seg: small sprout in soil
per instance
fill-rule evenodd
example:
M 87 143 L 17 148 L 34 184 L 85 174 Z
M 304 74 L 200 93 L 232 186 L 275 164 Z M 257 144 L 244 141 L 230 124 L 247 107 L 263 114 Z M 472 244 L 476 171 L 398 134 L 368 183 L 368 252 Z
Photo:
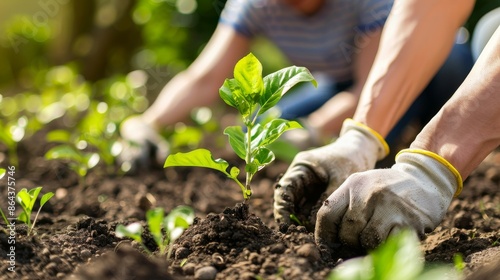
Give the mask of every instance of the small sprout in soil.
M 148 248 L 147 248 L 143 242 L 142 237 L 143 229 L 142 225 L 138 222 L 135 222 L 125 226 L 121 224 L 117 225 L 115 232 L 116 237 L 120 238 L 127 237 L 137 242 L 142 245 L 144 249 L 148 254 L 152 254 Z
M 55 160 L 60 159 L 69 161 L 69 167 L 79 175 L 79 184 L 84 185 L 84 179 L 90 169 L 94 168 L 100 161 L 100 157 L 98 153 L 94 152 L 84 151 L 87 147 L 87 141 L 81 139 L 79 140 L 74 140 L 69 132 L 62 130 L 53 130 L 47 134 L 47 142 L 53 142 L 64 143 L 50 149 L 50 150 L 45 153 L 45 158 L 49 160 Z
M 43 195 L 40 200 L 40 206 L 36 214 L 32 225 L 31 220 L 31 215 L 34 206 L 39 194 L 43 187 L 37 187 L 28 191 L 25 187 L 18 192 L 16 197 L 18 202 L 21 206 L 24 211 L 18 216 L 18 220 L 25 223 L 28 227 L 28 231 L 27 235 L 29 236 L 34 228 L 39 214 L 41 209 L 46 203 L 49 200 L 55 195 L 51 191 Z
M 463 272 L 463 271 L 465 267 L 465 262 L 464 262 L 462 254 L 458 253 L 455 253 L 453 257 L 453 261 L 455 269 L 459 272 Z
M 296 225 L 302 226 L 303 224 L 295 214 L 290 214 L 290 219 L 296 223 L 298 224 Z
M 194 222 L 194 210 L 188 206 L 178 206 L 171 211 L 167 216 L 164 216 L 164 212 L 163 208 L 157 208 L 147 211 L 146 218 L 150 232 L 159 249 L 160 255 L 164 255 L 167 254 L 167 259 L 170 259 L 173 242 Z M 138 223 L 133 223 L 127 226 L 120 224 L 116 227 L 116 236 L 119 238 L 128 237 L 140 243 L 148 254 L 151 254 L 150 250 L 144 245 L 142 238 L 143 227 Z
M 186 264 L 188 259 L 186 258 L 182 260 L 180 264 L 180 267 L 182 267 Z
M 245 133 L 241 126 L 231 126 L 224 129 L 224 134 L 228 136 L 230 145 L 235 152 L 246 164 L 245 168 L 246 176 L 245 184 L 241 183 L 237 177 L 241 171 L 233 165 L 228 171 L 229 163 L 222 159 L 213 159 L 211 152 L 204 149 L 199 149 L 186 153 L 179 153 L 171 155 L 166 159 L 164 167 L 181 166 L 202 167 L 215 169 L 220 171 L 233 180 L 240 186 L 245 202 L 249 199 L 252 194 L 250 184 L 252 179 L 255 174 L 275 159 L 275 154 L 267 147 L 280 137 L 285 131 L 302 127 L 298 122 L 275 118 L 266 123 L 262 122 L 260 117 L 267 111 L 275 106 L 285 93 L 298 83 L 303 82 L 312 82 L 316 87 L 316 82 L 308 70 L 303 67 L 291 66 L 270 74 L 262 79 L 262 66 L 260 61 L 251 53 L 238 61 L 235 67 L 233 79 L 226 79 L 219 91 L 221 98 L 229 105 L 237 109 L 246 128 Z

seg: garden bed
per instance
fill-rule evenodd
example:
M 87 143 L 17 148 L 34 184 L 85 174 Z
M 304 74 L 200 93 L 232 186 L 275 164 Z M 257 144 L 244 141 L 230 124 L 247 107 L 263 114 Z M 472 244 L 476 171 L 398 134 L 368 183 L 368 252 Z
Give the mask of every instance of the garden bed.
M 17 189 L 44 186 L 42 193 L 52 191 L 56 195 L 43 208 L 37 223 L 34 236 L 26 237 L 26 226 L 16 224 L 15 273 L 9 272 L 8 235 L 0 233 L 0 279 L 209 279 L 215 275 L 218 279 L 321 279 L 326 277 L 329 271 L 343 256 L 328 256 L 314 245 L 313 235 L 301 226 L 279 226 L 273 221 L 272 210 L 274 180 L 288 168 L 286 163 L 278 161 L 256 176 L 252 197 L 248 206 L 241 205 L 241 191 L 234 183 L 212 170 L 197 168 L 181 168 L 155 169 L 132 176 L 105 174 L 102 168 L 93 169 L 87 177 L 84 185 L 80 185 L 77 175 L 70 170 L 64 162 L 44 160 L 42 156 L 48 148 L 39 143 L 40 136 L 36 135 L 20 144 L 20 164 L 15 173 Z M 484 271 L 490 278 L 477 274 L 483 264 L 500 260 L 500 199 L 498 195 L 500 178 L 500 152 L 491 154 L 467 180 L 462 195 L 453 201 L 443 223 L 421 243 L 428 263 L 453 263 L 454 254 L 460 253 L 466 262 L 465 276 L 492 279 L 499 271 Z M 172 260 L 167 262 L 165 258 L 148 257 L 140 252 L 140 247 L 124 239 L 117 238 L 114 231 L 118 223 L 127 224 L 138 221 L 144 222 L 145 212 L 153 207 L 163 207 L 167 212 L 179 205 L 190 205 L 195 209 L 197 220 L 176 242 Z M 146 245 L 151 249 L 155 248 L 153 239 L 146 234 Z M 6 190 L 2 187 L 2 197 L 7 197 Z M 3 199 L 2 208 L 6 207 Z

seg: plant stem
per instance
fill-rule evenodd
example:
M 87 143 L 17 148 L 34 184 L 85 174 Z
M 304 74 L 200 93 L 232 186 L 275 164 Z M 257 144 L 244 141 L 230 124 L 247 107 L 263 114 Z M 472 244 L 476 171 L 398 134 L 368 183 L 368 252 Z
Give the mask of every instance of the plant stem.
M 245 159 L 247 166 L 251 161 L 252 157 L 251 152 L 252 151 L 251 146 L 251 131 L 253 127 L 253 121 L 247 128 L 247 150 L 246 154 Z M 251 175 L 249 171 L 246 171 L 245 191 L 250 193 L 251 194 L 250 184 L 252 176 Z M 246 202 L 250 197 L 246 195 L 244 196 Z
M 28 233 L 28 237 L 35 226 L 37 219 L 41 209 L 41 207 L 40 207 L 37 212 L 36 214 L 32 225 L 30 229 L 29 227 Z
M 148 255 L 152 255 L 153 254 L 147 247 L 143 242 L 140 242 L 140 243 L 145 251 L 146 251 Z
M 170 260 L 172 252 L 173 247 L 172 244 L 170 244 L 168 245 L 167 260 Z
M 7 218 L 2 210 L 3 209 L 0 209 L 0 213 L 3 218 L 3 219 L 6 224 L 7 227 L 9 224 L 9 222 Z

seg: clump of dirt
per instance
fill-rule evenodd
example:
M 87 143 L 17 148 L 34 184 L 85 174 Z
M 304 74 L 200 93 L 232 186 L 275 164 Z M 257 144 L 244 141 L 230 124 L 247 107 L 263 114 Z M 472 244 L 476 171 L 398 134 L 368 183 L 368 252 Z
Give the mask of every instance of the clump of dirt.
M 196 219 L 194 224 L 183 234 L 174 247 L 175 251 L 175 260 L 171 268 L 176 272 L 186 276 L 193 275 L 198 278 L 196 274 L 208 270 L 216 271 L 216 279 L 255 279 L 259 277 L 266 279 L 277 279 L 281 277 L 293 279 L 320 279 L 326 276 L 332 264 L 327 258 L 322 257 L 320 251 L 315 245 L 313 236 L 304 227 L 288 226 L 281 227 L 280 231 L 274 231 L 267 227 L 257 216 L 249 213 L 248 205 L 240 203 L 232 208 L 226 208 L 221 214 L 208 214 L 204 220 Z
M 229 205 L 234 205 L 242 199 L 240 189 L 224 176 L 211 170 L 193 168 L 151 169 L 136 175 L 107 174 L 104 167 L 91 170 L 84 182 L 79 182 L 78 177 L 63 161 L 46 161 L 43 156 L 50 146 L 45 145 L 44 135 L 36 135 L 20 142 L 20 166 L 16 167 L 16 190 L 43 186 L 42 194 L 51 191 L 57 194 L 42 208 L 33 236 L 27 236 L 26 226 L 16 224 L 16 271 L 8 273 L 10 246 L 7 234 L 0 230 L 0 279 L 63 279 L 72 275 L 81 279 L 165 279 L 172 277 L 176 279 L 256 279 L 323 279 L 342 256 L 330 256 L 315 245 L 312 232 L 303 226 L 276 225 L 273 215 L 273 186 L 278 175 L 286 171 L 289 164 L 278 160 L 254 178 L 253 194 L 248 206 L 240 205 L 224 210 Z M 499 194 L 500 174 L 500 149 L 489 155 L 465 182 L 462 194 L 453 201 L 442 223 L 421 243 L 427 264 L 452 264 L 455 254 L 461 254 L 466 264 L 465 275 L 471 279 L 495 279 L 491 278 L 473 278 L 485 264 L 500 262 L 500 253 L 492 254 L 500 246 L 500 198 Z M 167 213 L 177 205 L 188 205 L 194 207 L 198 220 L 175 244 L 173 258 L 168 261 L 162 256 L 143 256 L 139 246 L 123 249 L 123 239 L 116 238 L 114 231 L 118 223 L 127 224 L 140 221 L 145 226 L 145 212 L 155 207 L 163 207 Z M 149 249 L 155 250 L 154 240 L 146 232 L 143 237 Z M 7 198 L 7 188 L 0 188 L 0 197 Z M 5 200 L 0 200 L 0 207 L 6 208 Z M 0 146 L 0 160 L 5 151 Z M 0 219 L 0 229 L 6 227 Z M 145 268 L 153 274 L 143 274 Z
M 81 267 L 77 269 L 74 274 L 67 278 L 69 280 L 99 280 L 118 279 L 122 280 L 143 279 L 157 279 L 168 280 L 175 279 L 166 270 L 167 262 L 160 259 L 153 259 L 148 257 L 134 248 L 126 245 L 118 247 L 118 249 L 112 252 L 105 253 L 102 257 L 98 258 L 86 266 Z

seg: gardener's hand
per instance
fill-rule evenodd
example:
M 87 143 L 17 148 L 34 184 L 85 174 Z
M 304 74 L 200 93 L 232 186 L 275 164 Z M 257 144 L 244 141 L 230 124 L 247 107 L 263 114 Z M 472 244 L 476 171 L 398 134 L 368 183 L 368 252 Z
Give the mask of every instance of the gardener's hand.
M 123 165 L 124 163 L 130 166 L 130 172 L 134 172 L 140 169 L 147 168 L 150 166 L 152 160 L 156 161 L 156 163 L 162 165 L 169 153 L 169 145 L 165 140 L 156 130 L 141 119 L 141 116 L 132 116 L 125 120 L 120 127 L 120 133 L 123 140 L 123 149 L 118 157 L 118 161 Z
M 386 239 L 390 234 L 404 228 L 413 228 L 422 239 L 424 234 L 432 231 L 442 220 L 454 194 L 458 195 L 462 188 L 462 179 L 457 170 L 448 162 L 436 154 L 422 150 L 402 150 L 396 158 L 396 163 L 389 169 L 372 170 L 355 174 L 349 177 L 324 203 L 317 215 L 315 234 L 316 241 L 331 248 L 342 246 L 357 248 L 373 249 Z
M 331 193 L 340 186 L 347 177 L 353 173 L 374 168 L 376 161 L 385 157 L 388 153 L 388 146 L 380 135 L 363 124 L 348 119 L 344 123 L 339 137 L 335 142 L 319 148 L 297 154 L 291 165 L 275 187 L 274 200 L 274 216 L 277 222 L 283 222 L 290 223 L 290 214 L 294 214 L 299 207 L 310 207 L 316 203 L 323 192 Z

